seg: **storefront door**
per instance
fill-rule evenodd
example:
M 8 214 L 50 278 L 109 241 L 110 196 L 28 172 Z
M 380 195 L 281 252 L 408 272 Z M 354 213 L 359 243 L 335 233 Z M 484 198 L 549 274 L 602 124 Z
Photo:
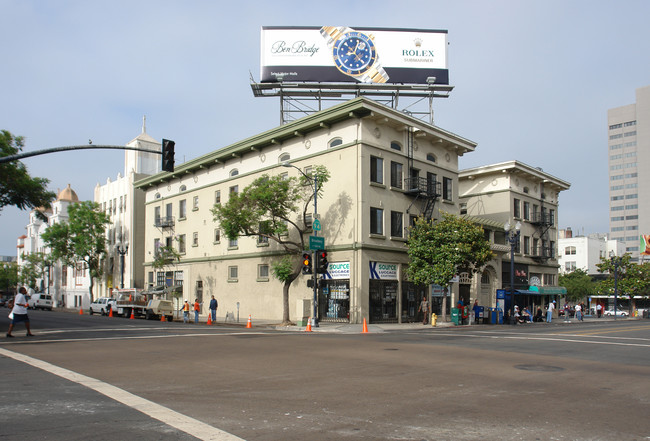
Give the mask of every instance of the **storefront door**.
M 349 280 L 322 280 L 319 295 L 319 320 L 325 322 L 349 322 L 350 295 L 349 284 Z
M 369 309 L 370 307 L 369 320 L 370 323 L 397 323 L 397 307 L 398 281 L 389 280 L 369 280 Z

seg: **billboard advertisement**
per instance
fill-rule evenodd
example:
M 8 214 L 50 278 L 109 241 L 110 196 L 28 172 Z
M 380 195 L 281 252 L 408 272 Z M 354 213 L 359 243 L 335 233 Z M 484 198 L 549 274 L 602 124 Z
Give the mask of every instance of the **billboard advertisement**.
M 434 76 L 436 84 L 449 85 L 447 61 L 447 30 L 435 30 L 372 28 L 354 28 L 343 26 L 323 26 L 319 27 L 261 27 L 261 82 L 354 82 L 372 84 L 396 83 L 417 84 L 428 84 Z
M 641 235 L 640 238 L 640 254 L 646 256 L 650 255 L 650 235 Z

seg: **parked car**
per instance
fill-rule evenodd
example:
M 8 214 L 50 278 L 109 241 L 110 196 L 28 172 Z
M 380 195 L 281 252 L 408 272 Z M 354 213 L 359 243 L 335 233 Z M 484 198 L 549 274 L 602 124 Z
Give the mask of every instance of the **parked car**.
M 569 310 L 570 317 L 574 317 L 575 315 L 575 309 L 574 307 L 570 307 Z M 558 315 L 559 317 L 563 317 L 564 315 L 564 309 L 562 308 L 558 308 Z
M 53 303 L 51 295 L 46 294 L 42 293 L 37 293 L 30 296 L 28 303 L 28 308 L 35 309 L 52 310 Z
M 115 299 L 107 297 L 101 297 L 92 302 L 89 309 L 89 314 L 92 315 L 95 313 L 98 313 L 102 315 L 108 315 L 111 309 L 115 310 Z
M 613 308 L 611 309 L 605 310 L 603 314 L 606 316 L 612 316 L 616 315 L 618 317 L 626 317 L 628 316 L 628 312 L 619 308 L 617 308 L 615 312 Z

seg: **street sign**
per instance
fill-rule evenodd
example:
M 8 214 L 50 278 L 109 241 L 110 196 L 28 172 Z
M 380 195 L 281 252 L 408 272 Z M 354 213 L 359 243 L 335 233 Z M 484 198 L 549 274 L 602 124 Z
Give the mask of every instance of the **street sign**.
M 321 231 L 321 223 L 318 219 L 314 219 L 314 220 L 312 224 L 312 229 L 315 231 Z
M 310 250 L 317 250 L 324 249 L 324 237 L 316 236 L 309 236 L 309 246 Z

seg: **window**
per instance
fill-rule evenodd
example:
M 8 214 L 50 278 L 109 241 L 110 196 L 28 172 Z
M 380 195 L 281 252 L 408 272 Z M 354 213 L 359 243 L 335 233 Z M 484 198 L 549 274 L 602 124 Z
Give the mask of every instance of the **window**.
M 565 271 L 567 272 L 571 272 L 576 270 L 576 262 L 574 261 L 570 261 L 565 262 Z
M 403 150 L 400 144 L 394 141 L 390 144 L 391 149 L 399 151 Z
M 154 221 L 156 226 L 160 225 L 161 221 L 161 207 L 158 206 L 154 208 Z
M 370 181 L 379 184 L 383 184 L 383 160 L 384 159 L 372 156 L 370 158 Z
M 238 194 L 238 185 L 234 185 L 236 186 L 231 186 L 229 189 L 229 195 Z
M 219 229 L 215 229 L 214 232 L 214 243 L 220 243 L 220 231 Z
M 178 251 L 181 255 L 182 254 L 186 253 L 186 235 L 184 234 L 178 236 Z
M 403 237 L 403 215 L 401 212 L 391 211 L 391 237 L 396 237 L 400 238 Z
M 555 225 L 555 211 L 554 209 L 550 209 L 549 212 L 549 222 L 551 225 Z
M 186 191 L 187 188 L 186 185 L 181 185 L 179 189 L 180 192 L 182 192 Z
M 370 210 L 370 233 L 372 234 L 383 235 L 383 209 L 371 207 Z
M 328 145 L 329 148 L 332 148 L 343 144 L 343 143 L 341 138 L 336 138 L 332 140 L 331 140 Z
M 154 254 L 156 257 L 159 252 L 160 246 L 161 248 L 161 243 L 159 238 L 155 238 L 157 239 L 154 239 Z
M 523 253 L 526 254 L 530 254 L 530 237 L 528 236 L 524 236 L 524 248 Z
M 565 248 L 565 255 L 575 255 L 576 253 L 576 247 L 574 246 L 568 246 L 566 247 Z
M 451 201 L 453 200 L 452 193 L 452 179 L 444 177 L 443 178 L 443 192 L 442 190 L 443 195 L 442 195 L 444 200 Z
M 530 204 L 528 201 L 524 201 L 523 206 L 523 216 L 524 220 L 530 220 Z
M 192 245 L 193 247 L 197 247 L 199 244 L 199 237 L 198 232 L 194 232 L 193 235 L 193 241 Z
M 390 186 L 396 188 L 402 188 L 403 168 L 403 164 L 395 162 L 391 162 L 391 181 Z
M 179 218 L 181 219 L 186 218 L 186 200 L 184 199 L 180 201 L 179 202 Z
M 431 162 L 436 162 L 436 159 L 434 155 L 430 153 L 428 155 L 427 153 L 426 159 Z
M 520 200 L 516 198 L 514 200 L 513 210 L 513 214 L 514 218 L 521 218 L 521 213 Z
M 268 281 L 269 279 L 269 265 L 267 264 L 259 264 L 258 267 L 258 272 L 257 277 L 259 281 Z
M 238 239 L 229 239 L 228 249 L 234 249 L 238 248 Z
M 467 215 L 467 203 L 463 203 L 465 202 L 459 204 L 460 211 L 460 215 Z
M 195 211 L 199 209 L 199 198 L 198 196 L 194 196 L 193 201 L 193 211 Z
M 236 266 L 229 266 L 228 269 L 228 281 L 237 281 L 238 277 L 238 267 Z
M 221 204 L 221 192 L 220 190 L 216 190 L 215 193 L 215 204 Z
M 288 153 L 284 153 L 280 155 L 278 161 L 281 164 L 287 162 L 290 160 L 290 154 Z
M 233 169 L 229 172 L 229 176 L 232 177 L 234 177 L 238 175 L 239 175 L 239 173 L 238 169 Z
M 288 172 L 284 172 L 279 175 L 281 179 L 286 181 L 287 180 L 289 179 L 289 175 Z

